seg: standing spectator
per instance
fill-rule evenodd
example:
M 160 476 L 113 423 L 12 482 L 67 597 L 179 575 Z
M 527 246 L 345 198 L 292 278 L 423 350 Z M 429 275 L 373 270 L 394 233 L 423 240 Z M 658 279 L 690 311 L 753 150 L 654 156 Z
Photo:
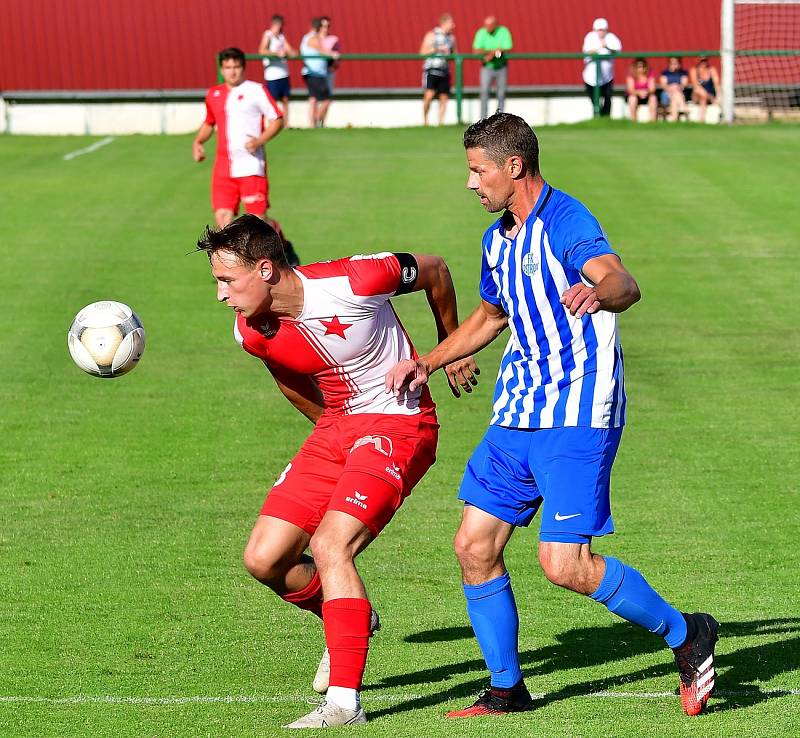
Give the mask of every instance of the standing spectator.
M 686 102 L 685 93 L 688 83 L 688 73 L 683 67 L 680 57 L 674 56 L 668 58 L 668 67 L 662 71 L 659 82 L 661 89 L 661 106 L 669 108 L 668 120 L 677 121 L 680 116 L 686 116 Z
M 323 47 L 320 32 L 323 23 L 322 18 L 314 18 L 311 22 L 311 29 L 303 36 L 300 46 L 300 55 L 313 57 L 304 60 L 302 75 L 309 91 L 309 123 L 312 128 L 322 127 L 330 104 L 331 94 L 328 79 L 328 69 L 329 59 L 338 59 L 338 52 L 327 53 Z
M 594 101 L 595 88 L 599 88 L 600 110 L 600 115 L 609 117 L 613 90 L 614 64 L 613 58 L 599 62 L 600 73 L 598 79 L 598 64 L 592 57 L 586 56 L 584 60 L 583 78 L 586 91 L 590 97 Z M 596 18 L 593 23 L 593 30 L 585 36 L 582 50 L 584 54 L 610 55 L 621 50 L 622 46 L 620 39 L 614 34 L 608 31 L 608 21 L 604 18 Z
M 423 99 L 423 115 L 424 125 L 428 125 L 428 114 L 434 95 L 438 95 L 439 105 L 439 125 L 443 124 L 450 92 L 451 79 L 450 74 L 449 61 L 442 56 L 457 53 L 456 39 L 453 33 L 455 29 L 455 23 L 452 14 L 446 13 L 440 16 L 439 25 L 427 33 L 423 39 L 419 52 L 422 56 L 435 54 L 441 56 L 430 56 L 425 61 L 423 67 L 423 84 L 425 89 Z
M 480 77 L 480 119 L 487 118 L 490 89 L 493 82 L 496 86 L 497 104 L 497 112 L 503 112 L 507 85 L 507 61 L 503 52 L 512 50 L 513 45 L 511 33 L 507 27 L 498 25 L 495 16 L 487 16 L 482 25 L 476 32 L 473 42 L 473 52 L 483 56 Z
M 630 69 L 626 81 L 626 92 L 630 119 L 636 123 L 638 106 L 647 105 L 650 113 L 650 121 L 655 122 L 657 114 L 657 106 L 655 77 L 650 70 L 647 61 L 642 57 L 637 57 Z
M 719 96 L 718 92 L 720 84 L 719 75 L 716 69 L 710 65 L 707 57 L 701 57 L 690 72 L 690 83 L 692 87 L 692 100 L 699 105 L 700 110 L 699 117 L 700 122 L 705 122 L 707 104 L 719 103 Z
M 296 54 L 296 50 L 291 45 L 285 37 L 283 32 L 284 24 L 284 17 L 277 14 L 272 16 L 270 28 L 264 32 L 259 46 L 258 53 L 270 57 L 263 60 L 265 81 L 267 88 L 274 99 L 282 104 L 284 119 L 284 127 L 289 127 L 288 106 L 290 91 L 290 82 L 287 56 Z
M 213 135 L 215 126 L 219 127 L 219 137 L 211 182 L 211 198 L 217 227 L 222 228 L 231 222 L 241 203 L 248 213 L 264 219 L 269 205 L 264 145 L 283 129 L 283 116 L 271 96 L 262 84 L 245 79 L 245 55 L 240 49 L 230 46 L 219 53 L 220 72 L 225 82 L 209 89 L 206 96 L 206 116 L 193 142 L 193 159 L 199 163 L 205 159 L 204 143 Z
M 341 55 L 341 46 L 339 37 L 330 33 L 331 23 L 331 19 L 326 16 L 321 16 L 320 36 L 321 44 L 324 51 L 330 54 L 336 53 Z M 339 67 L 341 63 L 339 59 L 331 58 L 328 62 L 328 81 L 330 93 L 333 95 L 335 84 L 335 79 L 336 71 Z

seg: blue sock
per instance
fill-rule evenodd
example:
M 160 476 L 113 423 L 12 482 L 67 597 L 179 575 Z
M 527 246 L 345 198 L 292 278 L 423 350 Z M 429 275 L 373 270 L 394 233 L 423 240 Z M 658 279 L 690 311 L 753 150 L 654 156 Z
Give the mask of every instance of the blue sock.
M 597 590 L 590 597 L 605 605 L 611 612 L 628 621 L 634 623 L 662 636 L 671 648 L 677 648 L 684 644 L 687 633 L 686 621 L 682 614 L 666 602 L 646 581 L 638 571 L 611 557 L 603 557 L 606 565 L 605 574 Z
M 491 686 L 510 689 L 522 679 L 518 648 L 519 619 L 508 571 L 501 576 L 479 585 L 462 585 L 467 602 L 467 612 L 485 661 L 491 673 Z

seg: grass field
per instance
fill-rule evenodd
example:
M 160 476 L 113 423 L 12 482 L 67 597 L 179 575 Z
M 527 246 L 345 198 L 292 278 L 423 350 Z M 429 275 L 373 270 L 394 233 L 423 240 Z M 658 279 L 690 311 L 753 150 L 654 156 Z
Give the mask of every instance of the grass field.
M 249 579 L 240 562 L 241 549 L 267 489 L 310 429 L 283 400 L 261 366 L 232 341 L 230 313 L 216 303 L 206 258 L 189 252 L 210 216 L 207 194 L 210 166 L 191 162 L 189 137 L 129 137 L 65 162 L 63 155 L 92 143 L 91 139 L 0 137 L 3 289 L 0 293 L 0 552 L 0 736 L 269 736 L 310 708 L 310 683 L 322 646 L 321 628 Z M 621 318 L 630 418 L 615 469 L 613 503 L 617 533 L 594 548 L 632 563 L 681 610 L 707 609 L 721 621 L 718 690 L 708 715 L 693 719 L 681 715 L 671 654 L 658 639 L 618 620 L 600 606 L 547 584 L 537 567 L 535 530 L 518 531 L 507 556 L 521 613 L 521 650 L 527 684 L 539 697 L 533 714 L 452 723 L 443 711 L 465 705 L 487 680 L 467 619 L 451 542 L 461 511 L 454 495 L 466 460 L 488 421 L 493 380 L 503 340 L 479 356 L 484 380 L 475 396 L 455 401 L 439 376 L 434 388 L 443 429 L 438 462 L 380 539 L 360 558 L 360 567 L 385 626 L 372 643 L 363 698 L 372 723 L 351 733 L 374 736 L 792 736 L 800 735 L 799 370 L 800 129 L 788 126 L 737 128 L 610 125 L 549 128 L 539 131 L 545 177 L 582 200 L 595 212 L 642 288 L 644 300 Z M 462 316 L 476 303 L 480 235 L 491 219 L 464 188 L 466 169 L 457 129 L 378 131 L 288 131 L 270 146 L 273 211 L 306 261 L 380 250 L 428 251 L 446 255 L 457 284 Z M 79 307 L 104 297 L 128 302 L 147 328 L 148 346 L 135 373 L 111 382 L 89 378 L 70 363 L 65 333 Z M 435 334 L 423 297 L 415 294 L 395 302 L 419 348 L 430 348 Z

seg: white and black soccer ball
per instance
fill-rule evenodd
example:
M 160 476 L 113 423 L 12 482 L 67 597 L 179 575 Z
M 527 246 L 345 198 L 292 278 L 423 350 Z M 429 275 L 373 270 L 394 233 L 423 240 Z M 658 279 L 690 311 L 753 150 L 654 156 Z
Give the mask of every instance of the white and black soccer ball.
M 82 370 L 94 376 L 105 378 L 111 378 L 121 376 L 135 368 L 144 350 L 145 344 L 145 332 L 139 318 L 127 304 L 107 300 L 92 303 L 79 311 L 68 331 L 68 346 L 72 359 Z

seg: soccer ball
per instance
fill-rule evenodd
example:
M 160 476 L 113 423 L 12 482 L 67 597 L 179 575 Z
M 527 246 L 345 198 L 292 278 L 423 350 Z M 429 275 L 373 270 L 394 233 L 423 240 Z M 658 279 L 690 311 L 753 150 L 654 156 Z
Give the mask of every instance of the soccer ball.
M 79 311 L 68 331 L 68 347 L 73 361 L 84 371 L 94 376 L 106 378 L 118 377 L 132 370 L 137 364 L 144 350 L 145 342 L 145 333 L 140 320 L 130 307 L 122 303 L 108 300 L 95 302 Z

